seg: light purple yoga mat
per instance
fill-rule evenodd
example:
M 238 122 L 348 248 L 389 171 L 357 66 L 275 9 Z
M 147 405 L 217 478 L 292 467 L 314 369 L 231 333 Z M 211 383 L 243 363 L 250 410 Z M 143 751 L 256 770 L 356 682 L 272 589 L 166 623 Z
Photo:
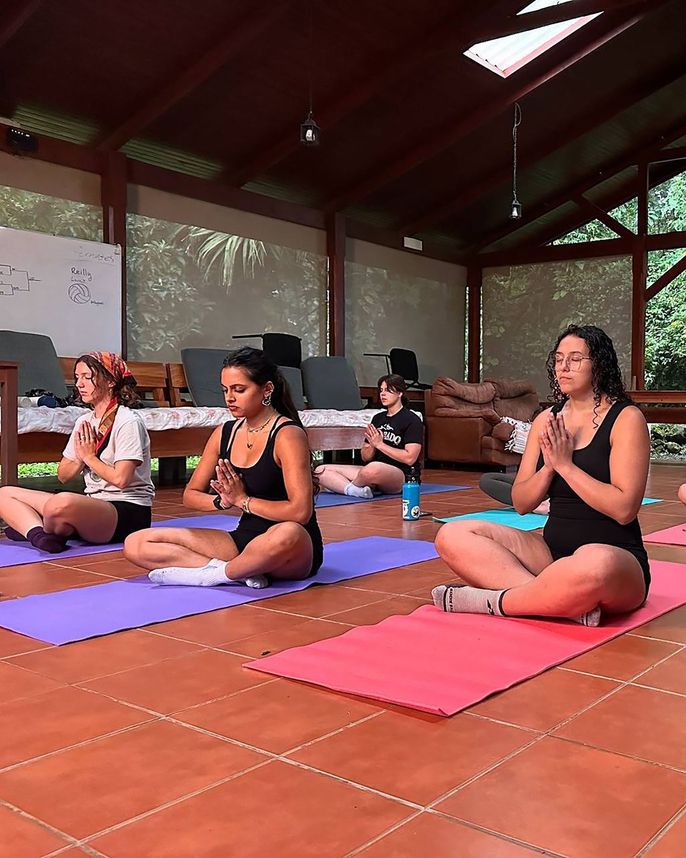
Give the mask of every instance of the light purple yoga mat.
M 317 496 L 315 504 L 316 508 L 322 508 L 359 503 L 367 503 L 373 501 L 379 501 L 391 499 L 400 499 L 401 493 L 393 494 L 375 495 L 373 499 L 351 497 L 323 491 Z M 459 485 L 447 485 L 428 483 L 421 483 L 421 494 L 434 494 L 444 492 L 464 490 L 469 489 L 471 486 Z
M 27 542 L 14 542 L 4 538 L 0 542 L 0 568 L 23 564 L 40 562 L 48 560 L 58 561 L 66 558 L 105 553 L 119 550 L 123 547 L 122 543 L 118 543 L 103 545 L 94 545 L 78 540 L 70 540 L 68 544 L 74 546 L 59 554 L 48 554 L 34 548 Z M 238 524 L 239 518 L 234 516 L 208 515 L 206 516 L 186 517 L 153 522 L 152 527 L 168 527 L 207 528 L 228 531 L 234 530 Z
M 211 587 L 161 586 L 150 582 L 147 576 L 0 602 L 0 627 L 52 644 L 58 645 L 170 620 L 261 600 L 305 589 L 313 585 L 330 584 L 436 558 L 437 554 L 432 542 L 375 536 L 328 544 L 324 548 L 324 564 L 315 577 L 299 581 L 281 581 L 261 590 L 254 590 L 242 585 Z

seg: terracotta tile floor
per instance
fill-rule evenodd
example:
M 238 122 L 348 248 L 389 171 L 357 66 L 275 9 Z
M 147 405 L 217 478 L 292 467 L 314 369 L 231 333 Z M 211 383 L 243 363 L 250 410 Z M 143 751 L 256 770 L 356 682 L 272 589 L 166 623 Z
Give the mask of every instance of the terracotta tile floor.
M 334 858 L 357 855 L 373 858 L 514 858 L 537 855 L 612 858 L 684 858 L 686 844 L 686 606 L 449 719 L 351 697 L 241 669 L 247 659 L 340 634 L 350 628 L 414 610 L 427 601 L 431 587 L 450 577 L 438 560 L 335 585 L 57 648 L 0 628 L 0 856 L 10 858 L 93 855 L 115 858 L 266 858 Z M 0 570 L 0 599 L 98 584 L 138 573 L 118 552 Z M 434 522 L 401 523 L 398 500 L 324 509 L 319 516 L 326 542 L 374 533 L 430 540 L 439 528 Z M 684 467 L 653 465 L 647 494 L 669 500 L 641 510 L 645 532 L 686 520 L 686 509 L 674 501 L 677 486 L 686 479 Z M 439 516 L 493 507 L 476 489 L 479 473 L 435 470 L 426 479 L 473 486 L 469 491 L 427 497 L 423 505 Z M 185 515 L 179 489 L 160 490 L 154 512 L 158 520 Z M 650 547 L 652 558 L 686 562 L 686 548 Z

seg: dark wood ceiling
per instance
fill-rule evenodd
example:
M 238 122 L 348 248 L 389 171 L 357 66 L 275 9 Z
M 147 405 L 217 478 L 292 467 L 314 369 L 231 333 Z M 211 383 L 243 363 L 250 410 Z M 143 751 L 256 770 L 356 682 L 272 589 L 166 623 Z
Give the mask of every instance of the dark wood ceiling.
M 103 149 L 123 149 L 132 157 L 205 176 L 207 180 L 332 212 L 345 211 L 350 221 L 398 234 L 416 234 L 455 253 L 545 241 L 591 216 L 569 200 L 583 193 L 603 207 L 633 193 L 631 159 L 645 147 L 686 137 L 686 0 L 573 0 L 564 7 L 603 14 L 504 80 L 461 55 L 473 42 L 521 28 L 524 0 L 431 0 L 150 0 L 5 0 L 0 9 L 0 115 L 20 119 L 27 128 Z M 512 156 L 511 125 L 514 100 L 521 104 L 519 191 L 525 218 L 514 226 L 509 220 Z M 307 113 L 309 69 L 313 80 L 314 116 L 323 128 L 321 147 L 304 149 L 298 142 L 299 125 Z M 561 12 L 551 9 L 531 14 L 540 23 Z

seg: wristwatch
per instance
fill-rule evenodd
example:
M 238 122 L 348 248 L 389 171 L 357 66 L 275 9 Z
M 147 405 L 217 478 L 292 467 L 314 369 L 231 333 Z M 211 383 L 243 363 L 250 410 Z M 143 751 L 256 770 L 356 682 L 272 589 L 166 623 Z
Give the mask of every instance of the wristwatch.
M 221 497 L 218 493 L 213 499 L 213 503 L 214 507 L 218 510 L 223 510 L 224 508 L 222 505 L 222 501 Z

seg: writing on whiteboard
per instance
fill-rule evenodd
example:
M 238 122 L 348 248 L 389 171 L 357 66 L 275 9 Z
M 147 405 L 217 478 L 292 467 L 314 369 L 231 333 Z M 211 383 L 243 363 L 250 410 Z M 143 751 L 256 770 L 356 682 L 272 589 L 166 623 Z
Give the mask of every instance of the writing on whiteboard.
M 118 264 L 119 261 L 117 252 L 104 252 L 97 249 L 92 249 L 85 246 L 79 246 L 79 258 L 81 259 L 93 261 L 105 264 L 113 265 Z
M 0 296 L 10 296 L 19 291 L 26 292 L 30 291 L 30 282 L 34 281 L 38 282 L 37 278 L 31 277 L 27 270 L 17 269 L 10 265 L 4 264 L 0 264 Z

